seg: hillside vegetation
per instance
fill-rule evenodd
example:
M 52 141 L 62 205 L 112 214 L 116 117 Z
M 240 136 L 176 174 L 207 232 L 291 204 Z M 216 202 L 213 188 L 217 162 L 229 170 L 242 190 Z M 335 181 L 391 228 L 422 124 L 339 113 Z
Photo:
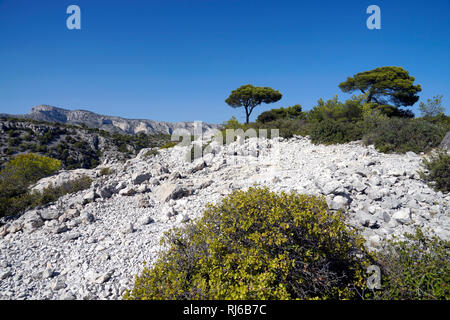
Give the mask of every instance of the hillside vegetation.
M 247 130 L 251 128 L 256 129 L 279 129 L 280 137 L 289 138 L 295 135 L 310 136 L 312 142 L 316 144 L 334 144 L 347 143 L 352 141 L 361 140 L 367 145 L 374 144 L 378 151 L 388 153 L 392 152 L 403 153 L 410 151 L 418 153 L 427 152 L 434 148 L 438 147 L 446 133 L 450 128 L 450 117 L 444 114 L 439 114 L 432 117 L 427 116 L 418 118 L 396 117 L 389 117 L 375 106 L 364 102 L 364 98 L 360 96 L 343 102 L 338 101 L 337 96 L 327 101 L 319 100 L 318 104 L 309 111 L 303 112 L 298 105 L 294 107 L 275 109 L 261 113 L 255 122 L 244 124 L 239 123 L 235 117 L 223 124 L 225 129 L 239 129 Z M 288 112 L 295 107 L 295 113 Z
M 94 168 L 106 158 L 127 159 L 135 155 L 142 149 L 162 146 L 170 140 L 170 136 L 162 134 L 150 135 L 142 133 L 135 135 L 112 133 L 94 128 L 57 123 L 18 118 L 8 118 L 2 117 L 0 121 L 0 167 L 3 167 L 5 163 L 16 154 L 34 153 L 60 160 L 63 168 L 68 170 L 78 168 Z

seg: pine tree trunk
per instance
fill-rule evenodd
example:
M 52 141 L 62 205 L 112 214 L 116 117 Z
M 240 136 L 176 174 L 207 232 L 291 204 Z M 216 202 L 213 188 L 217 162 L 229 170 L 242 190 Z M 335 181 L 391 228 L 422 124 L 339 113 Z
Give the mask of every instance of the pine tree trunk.
M 250 114 L 249 115 L 248 107 L 245 107 L 246 115 L 246 124 L 250 123 L 249 122 L 249 118 Z

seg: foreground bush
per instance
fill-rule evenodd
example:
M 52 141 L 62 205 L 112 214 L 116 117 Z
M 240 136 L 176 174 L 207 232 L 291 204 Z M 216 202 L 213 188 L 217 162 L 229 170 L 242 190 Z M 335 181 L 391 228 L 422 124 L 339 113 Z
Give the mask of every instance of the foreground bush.
M 166 235 L 162 242 L 168 250 L 162 253 L 152 268 L 145 268 L 141 275 L 136 278 L 134 288 L 125 292 L 124 299 L 318 299 L 358 298 L 365 284 L 364 274 L 370 258 L 362 245 L 364 241 L 353 232 L 347 229 L 340 214 L 330 214 L 324 199 L 311 196 L 284 193 L 278 194 L 270 192 L 267 188 L 251 188 L 246 192 L 237 190 L 217 205 L 209 205 L 202 218 L 182 229 L 176 229 Z
M 422 179 L 428 183 L 437 191 L 450 192 L 450 155 L 444 150 L 439 151 L 428 159 L 423 159 L 423 165 L 427 172 L 420 171 L 419 173 Z
M 381 266 L 382 276 L 382 289 L 376 292 L 374 298 L 379 299 L 423 300 L 440 299 L 450 300 L 450 242 L 441 240 L 436 237 L 429 238 L 425 236 L 421 230 L 417 229 L 415 234 L 406 234 L 406 240 L 393 240 L 387 241 L 385 247 L 376 255 L 377 263 Z

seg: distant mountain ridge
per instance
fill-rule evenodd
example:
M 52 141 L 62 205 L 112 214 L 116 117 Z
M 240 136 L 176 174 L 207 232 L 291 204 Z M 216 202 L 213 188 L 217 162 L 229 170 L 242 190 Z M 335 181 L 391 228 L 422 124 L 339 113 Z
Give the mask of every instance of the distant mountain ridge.
M 194 122 L 164 122 L 142 119 L 129 119 L 113 116 L 102 115 L 86 110 L 69 110 L 48 105 L 40 105 L 32 108 L 29 114 L 18 116 L 24 118 L 42 121 L 62 123 L 76 125 L 85 125 L 90 128 L 96 128 L 111 132 L 117 132 L 129 134 L 136 134 L 140 132 L 148 134 L 172 134 L 175 129 L 185 129 L 191 132 L 194 128 Z M 203 132 L 220 127 L 219 125 L 202 123 L 202 128 Z

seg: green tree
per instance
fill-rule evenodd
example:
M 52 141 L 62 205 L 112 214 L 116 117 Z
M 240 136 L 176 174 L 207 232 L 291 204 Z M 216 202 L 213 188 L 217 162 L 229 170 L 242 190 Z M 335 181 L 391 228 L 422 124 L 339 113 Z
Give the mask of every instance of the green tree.
M 367 95 L 367 102 L 373 102 L 380 106 L 385 106 L 391 104 L 397 108 L 401 106 L 411 106 L 417 102 L 419 98 L 416 94 L 422 90 L 420 85 L 413 85 L 415 78 L 409 75 L 409 72 L 400 67 L 386 66 L 363 72 L 357 74 L 352 77 L 348 77 L 346 81 L 339 84 L 339 88 L 344 92 L 353 92 L 358 90 Z
M 273 103 L 278 101 L 282 98 L 282 94 L 278 91 L 268 87 L 255 87 L 250 84 L 244 85 L 237 89 L 232 91 L 231 95 L 224 101 L 229 105 L 234 108 L 243 107 L 245 108 L 246 116 L 246 123 L 249 124 L 249 118 L 254 108 L 262 103 L 267 103 L 265 104 Z
M 442 95 L 438 95 L 436 96 L 435 96 L 431 99 L 427 99 L 427 103 L 425 104 L 424 102 L 420 102 L 419 107 L 420 112 L 423 117 L 433 117 L 437 116 L 442 113 L 442 114 L 445 113 L 445 109 L 442 105 L 442 100 L 443 96 Z

